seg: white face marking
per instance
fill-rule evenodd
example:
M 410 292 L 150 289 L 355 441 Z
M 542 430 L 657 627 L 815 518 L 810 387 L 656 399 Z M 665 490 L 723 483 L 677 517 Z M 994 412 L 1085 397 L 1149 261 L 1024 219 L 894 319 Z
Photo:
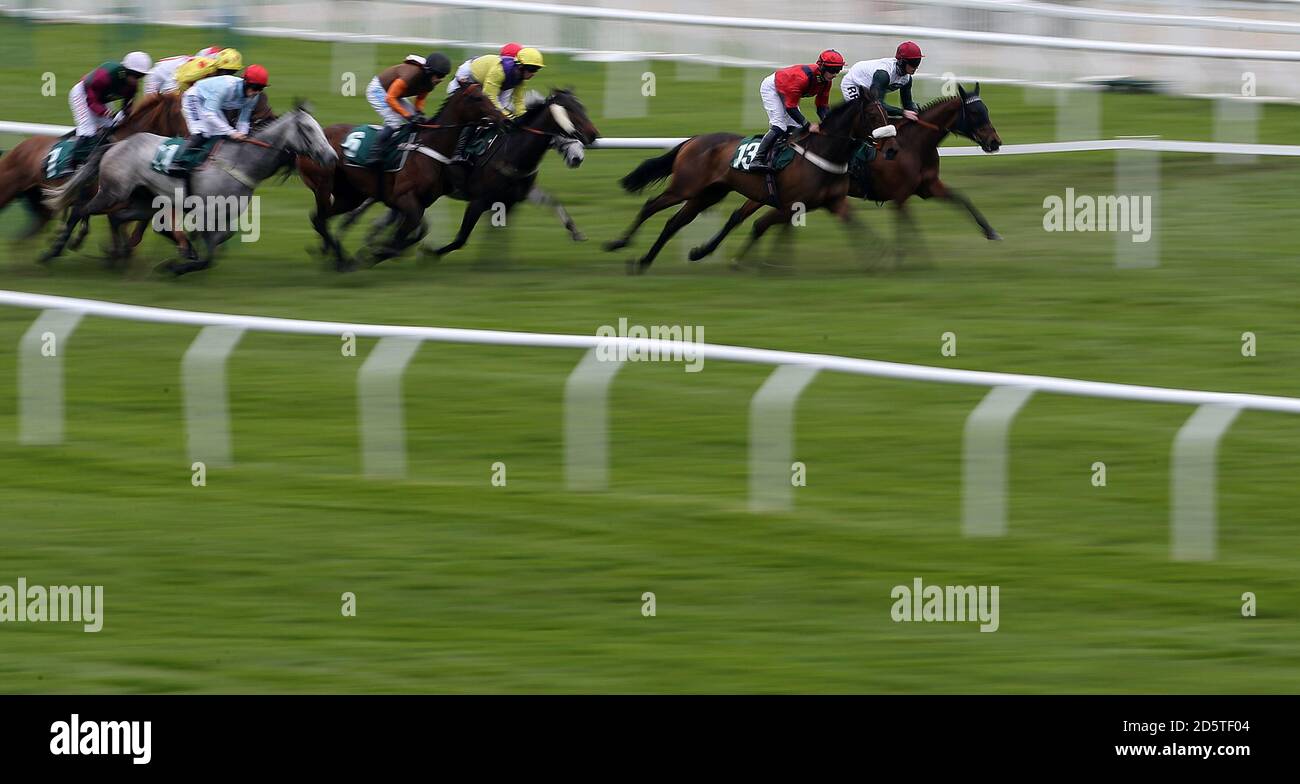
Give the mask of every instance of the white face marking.
M 549 107 L 553 118 L 562 130 L 567 134 L 573 134 L 576 129 L 567 111 L 560 105 L 553 103 Z

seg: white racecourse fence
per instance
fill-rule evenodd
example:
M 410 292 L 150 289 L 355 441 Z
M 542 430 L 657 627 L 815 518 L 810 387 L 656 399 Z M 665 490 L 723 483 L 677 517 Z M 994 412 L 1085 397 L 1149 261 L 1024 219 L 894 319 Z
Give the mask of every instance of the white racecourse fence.
M 608 390 L 625 357 L 687 350 L 704 359 L 770 365 L 776 368 L 751 399 L 749 431 L 749 500 L 753 512 L 788 510 L 792 505 L 791 469 L 794 452 L 794 410 L 798 397 L 821 370 L 921 382 L 983 386 L 992 389 L 967 418 L 964 432 L 962 531 L 967 536 L 998 537 L 1007 533 L 1008 436 L 1014 417 L 1035 392 L 1197 406 L 1173 440 L 1171 478 L 1171 557 L 1176 560 L 1213 560 L 1216 556 L 1216 455 L 1220 438 L 1242 409 L 1300 414 L 1300 398 L 1171 389 L 1038 376 L 930 367 L 828 355 L 648 339 L 325 322 L 174 310 L 0 290 L 0 305 L 41 310 L 18 346 L 18 436 L 21 444 L 59 444 L 64 433 L 63 358 L 77 355 L 71 335 L 84 316 L 202 327 L 180 362 L 189 458 L 213 467 L 232 463 L 225 366 L 245 331 L 379 338 L 357 375 L 359 441 L 364 473 L 374 477 L 403 477 L 407 471 L 402 389 L 403 372 L 423 341 L 586 350 L 566 382 L 563 431 L 566 484 L 571 490 L 603 490 L 608 484 Z
M 1274 0 L 1087 0 L 1083 3 L 1039 2 L 1031 0 L 827 0 L 794 8 L 782 0 L 566 0 L 560 3 L 525 0 L 232 0 L 216 5 L 195 0 L 7 0 L 1 5 L 9 14 L 34 19 L 226 27 L 246 35 L 278 36 L 353 43 L 397 42 L 494 46 L 509 40 L 524 41 L 548 50 L 624 59 L 676 59 L 699 78 L 709 78 L 709 67 L 719 65 L 764 67 L 807 61 L 810 54 L 832 45 L 856 60 L 885 56 L 905 37 L 924 42 L 928 69 L 1017 81 L 1066 82 L 1101 75 L 1125 75 L 1164 82 L 1179 92 L 1238 93 L 1243 63 L 1255 73 L 1262 92 L 1300 98 L 1300 88 L 1288 67 L 1300 54 L 1290 49 L 1300 31 L 1300 6 Z

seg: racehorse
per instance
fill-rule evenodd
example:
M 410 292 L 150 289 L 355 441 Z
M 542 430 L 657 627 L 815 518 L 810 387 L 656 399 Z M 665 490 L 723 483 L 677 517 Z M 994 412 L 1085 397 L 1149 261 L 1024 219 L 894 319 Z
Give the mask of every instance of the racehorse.
M 386 173 L 373 168 L 336 165 L 324 166 L 300 160 L 299 168 L 304 183 L 315 194 L 316 208 L 311 223 L 322 240 L 322 250 L 333 255 L 336 269 L 342 271 L 353 268 L 354 263 L 346 258 L 340 239 L 329 232 L 330 217 L 354 211 L 370 198 L 382 201 L 401 215 L 401 220 L 393 239 L 373 252 L 374 264 L 397 255 L 421 239 L 424 210 L 443 192 L 444 165 L 453 151 L 462 128 L 483 123 L 504 121 L 505 117 L 477 85 L 471 85 L 448 96 L 431 122 L 422 125 L 410 142 L 416 146 L 402 170 Z M 326 138 L 341 159 L 344 142 L 355 126 L 351 124 L 335 124 L 325 130 Z
M 454 168 L 450 176 L 443 179 L 444 194 L 468 201 L 456 238 L 433 252 L 439 257 L 463 247 L 483 213 L 500 203 L 507 212 L 516 204 L 525 200 L 538 201 L 551 198 L 535 187 L 540 162 L 547 149 L 557 145 L 563 150 L 571 169 L 581 163 L 583 146 L 592 144 L 599 136 L 599 132 L 589 118 L 583 105 L 569 89 L 554 89 L 547 98 L 532 103 L 524 114 L 514 121 L 513 126 L 492 142 L 469 174 Z M 572 235 L 577 231 L 569 218 L 566 223 Z M 557 206 L 559 213 L 567 219 L 567 213 Z
M 849 196 L 896 204 L 898 211 L 896 246 L 901 254 L 905 229 L 915 229 L 910 214 L 903 205 L 913 194 L 925 199 L 935 197 L 963 206 L 978 224 L 988 240 L 1000 240 L 1001 236 L 991 226 L 969 198 L 947 186 L 939 177 L 939 146 L 950 132 L 976 142 L 985 153 L 997 152 L 1003 142 L 991 122 L 987 106 L 980 97 L 980 89 L 978 82 L 970 93 L 958 84 L 957 95 L 938 98 L 918 110 L 918 120 L 896 119 L 899 152 L 893 161 L 883 161 L 878 157 L 867 165 L 868 178 L 851 177 Z M 692 250 L 691 259 L 696 260 L 714 251 L 728 233 L 763 205 L 760 201 L 751 199 L 735 211 L 720 232 L 699 248 Z M 770 213 L 759 220 L 771 219 L 776 213 Z
M 192 173 L 185 198 L 196 197 L 203 204 L 244 205 L 259 183 L 281 169 L 291 174 L 300 155 L 308 157 L 324 168 L 333 167 L 338 156 L 307 108 L 300 105 L 244 140 L 224 140 L 213 152 L 208 163 Z M 154 205 L 153 195 L 172 196 L 182 188 L 180 180 L 154 170 L 153 161 L 166 137 L 149 134 L 138 134 L 112 147 L 101 157 L 98 192 L 88 204 L 75 206 L 71 221 L 87 215 L 108 214 L 113 231 L 113 258 L 125 259 L 132 250 L 122 231 L 122 225 L 130 221 L 151 219 L 159 210 Z M 211 267 L 217 248 L 234 234 L 233 230 L 223 219 L 218 226 L 202 226 L 195 234 L 204 244 L 197 252 L 192 241 L 185 250 L 189 262 L 166 267 L 178 275 Z M 69 206 L 96 173 L 85 166 L 65 184 L 47 191 L 46 206 L 54 211 Z
M 651 184 L 672 176 L 666 191 L 648 200 L 624 235 L 604 245 L 610 251 L 625 247 L 641 224 L 655 213 L 679 203 L 686 202 L 668 222 L 648 252 L 635 265 L 629 261 L 629 274 L 644 273 L 670 238 L 702 212 L 733 191 L 764 204 L 772 198 L 764 175 L 736 169 L 733 165 L 745 152 L 736 149 L 743 136 L 727 133 L 711 133 L 690 138 L 666 154 L 645 161 L 621 180 L 622 188 L 631 193 L 638 193 Z M 847 197 L 849 185 L 846 175 L 850 159 L 861 140 L 872 138 L 874 132 L 889 125 L 886 113 L 871 90 L 833 108 L 822 122 L 819 133 L 804 133 L 790 142 L 798 157 L 773 176 L 778 204 L 774 218 L 755 226 L 756 237 L 777 220 L 788 221 L 798 209 L 809 212 L 824 206 L 847 223 L 853 220 Z M 887 155 L 893 154 L 892 127 L 882 143 Z
M 46 178 L 48 159 L 53 147 L 62 137 L 39 135 L 26 138 L 0 159 L 0 210 L 20 195 L 32 211 L 34 219 L 22 237 L 29 238 L 40 232 L 54 215 L 42 203 L 42 189 L 52 186 L 59 181 Z M 143 97 L 119 126 L 107 132 L 96 142 L 96 146 L 123 139 L 140 132 L 150 132 L 169 136 L 184 135 L 187 131 L 185 122 L 179 108 L 180 95 L 156 94 Z

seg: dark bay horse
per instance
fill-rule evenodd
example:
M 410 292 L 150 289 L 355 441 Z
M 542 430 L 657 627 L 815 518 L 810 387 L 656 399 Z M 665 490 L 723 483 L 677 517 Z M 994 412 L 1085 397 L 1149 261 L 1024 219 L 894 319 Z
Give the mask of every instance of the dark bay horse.
M 636 194 L 651 184 L 672 176 L 666 191 L 648 200 L 623 236 L 604 245 L 610 251 L 625 247 L 641 224 L 655 213 L 677 204 L 686 202 L 667 223 L 658 238 L 638 263 L 629 262 L 629 274 L 644 273 L 672 235 L 734 190 L 762 205 L 770 200 L 765 175 L 732 168 L 742 136 L 728 133 L 711 133 L 690 138 L 663 156 L 646 160 L 621 180 L 623 189 Z M 773 218 L 754 227 L 758 236 L 776 221 L 788 221 L 799 208 L 806 212 L 825 207 L 848 223 L 853 219 L 847 198 L 849 187 L 847 175 L 849 160 L 860 142 L 871 138 L 874 130 L 888 125 L 888 118 L 875 96 L 869 92 L 832 109 L 821 124 L 820 133 L 805 133 L 789 142 L 798 156 L 774 176 L 779 204 Z M 893 140 L 885 139 L 885 149 L 893 152 Z
M 506 119 L 478 85 L 471 85 L 452 93 L 429 123 L 422 125 L 410 142 L 416 145 L 402 170 L 387 173 L 379 172 L 373 167 L 345 166 L 342 162 L 344 141 L 355 126 L 351 124 L 335 124 L 325 129 L 326 136 L 340 158 L 338 165 L 323 167 L 305 158 L 298 161 L 302 180 L 315 195 L 316 210 L 312 217 L 312 225 L 322 240 L 322 250 L 332 255 L 337 270 L 353 269 L 355 263 L 346 257 L 341 241 L 329 230 L 329 219 L 355 210 L 369 199 L 381 201 L 400 215 L 400 222 L 392 239 L 372 252 L 372 264 L 394 257 L 422 239 L 423 212 L 444 192 L 444 164 L 452 155 L 462 129 L 466 126 L 501 122 Z
M 870 183 L 858 178 L 851 178 L 849 196 L 892 203 L 898 208 L 897 247 L 902 248 L 905 228 L 914 229 L 910 214 L 903 206 L 913 194 L 924 199 L 939 198 L 962 206 L 969 212 L 989 240 L 1000 240 L 1001 236 L 991 226 L 969 198 L 947 186 L 939 177 L 940 156 L 937 148 L 951 132 L 972 140 L 986 153 L 996 152 L 1003 142 L 991 122 L 987 106 L 980 97 L 978 82 L 971 93 L 959 85 L 957 95 L 939 98 L 925 105 L 918 113 L 918 120 L 895 119 L 899 152 L 893 160 L 885 160 L 879 156 L 869 164 Z M 728 233 L 762 206 L 762 202 L 751 199 L 735 211 L 723 229 L 703 246 L 692 251 L 691 258 L 695 260 L 714 251 Z M 774 219 L 775 211 L 759 220 Z
M 468 201 L 460 227 L 453 241 L 433 251 L 437 257 L 463 248 L 482 214 L 500 203 L 507 212 L 520 202 L 529 199 L 548 198 L 535 185 L 542 157 L 552 147 L 570 142 L 588 146 L 599 137 L 599 131 L 589 118 L 583 105 L 569 89 L 553 89 L 549 96 L 532 104 L 514 123 L 514 127 L 495 140 L 468 174 L 454 168 L 444 180 L 444 194 Z M 572 169 L 583 160 L 566 153 L 566 160 Z M 577 230 L 570 226 L 571 235 Z

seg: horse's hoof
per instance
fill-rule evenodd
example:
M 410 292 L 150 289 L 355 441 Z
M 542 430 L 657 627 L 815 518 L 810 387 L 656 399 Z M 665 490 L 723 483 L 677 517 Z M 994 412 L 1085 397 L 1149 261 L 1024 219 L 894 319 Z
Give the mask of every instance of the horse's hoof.
M 1000 241 L 1004 238 L 995 230 L 990 229 L 988 233 L 986 233 L 986 238 L 991 241 Z
M 577 231 L 571 232 L 571 237 L 572 241 L 577 242 L 585 242 L 589 239 L 584 233 Z
M 630 243 L 627 239 L 618 239 L 614 240 L 608 241 L 603 245 L 603 249 L 608 252 L 616 251 L 625 247 Z
M 703 246 L 701 246 L 690 249 L 688 256 L 690 262 L 697 262 L 709 254 Z

